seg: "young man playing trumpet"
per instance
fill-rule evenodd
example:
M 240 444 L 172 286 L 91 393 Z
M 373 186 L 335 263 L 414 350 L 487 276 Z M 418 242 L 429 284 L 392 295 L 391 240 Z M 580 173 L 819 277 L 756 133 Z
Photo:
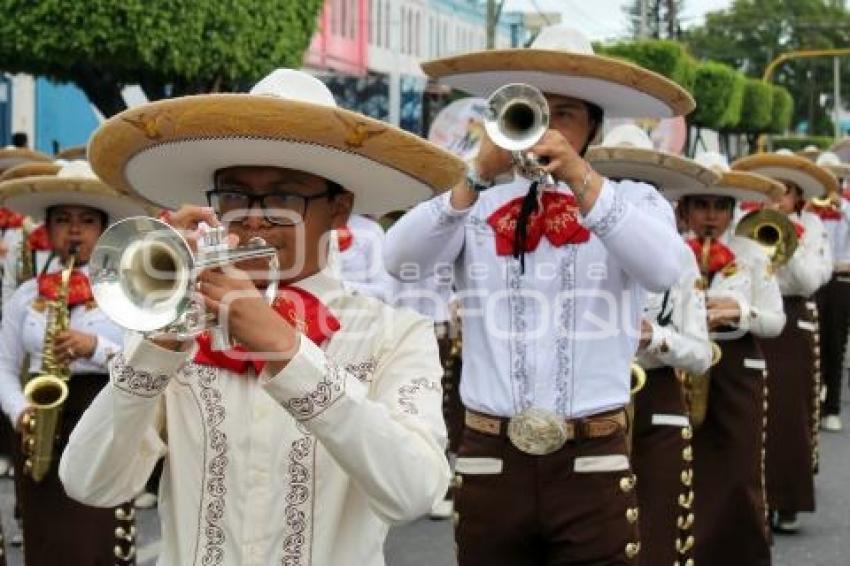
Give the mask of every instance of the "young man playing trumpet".
M 440 361 L 431 323 L 409 311 L 396 311 L 373 298 L 349 293 L 327 265 L 328 235 L 345 223 L 352 208 L 365 212 L 401 207 L 458 181 L 462 164 L 443 151 L 394 127 L 336 107 L 332 95 L 320 81 L 302 71 L 277 70 L 257 84 L 249 94 L 206 95 L 162 101 L 125 112 L 107 122 L 89 144 L 92 165 L 103 178 L 169 208 L 202 201 L 206 190 L 210 207 L 184 206 L 169 216 L 171 225 L 191 232 L 203 222 L 216 225 L 219 217 L 241 242 L 259 236 L 275 249 L 281 272 L 270 273 L 265 259 L 202 272 L 197 285 L 198 296 L 228 329 L 240 348 L 216 351 L 205 334 L 195 344 L 134 335 L 111 364 L 111 382 L 80 421 L 63 456 L 60 473 L 69 495 L 92 504 L 107 505 L 138 493 L 159 456 L 166 455 L 160 491 L 163 546 L 160 565 L 290 564 L 322 566 L 383 565 L 383 541 L 390 524 L 424 515 L 446 490 L 450 473 L 443 452 L 446 432 L 441 418 Z M 278 295 L 270 306 L 257 287 L 279 279 Z

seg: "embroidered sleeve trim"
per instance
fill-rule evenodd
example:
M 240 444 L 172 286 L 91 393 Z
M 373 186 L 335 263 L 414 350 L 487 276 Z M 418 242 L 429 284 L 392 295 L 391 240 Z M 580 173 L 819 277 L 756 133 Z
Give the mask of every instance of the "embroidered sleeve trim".
M 626 208 L 624 198 L 618 193 L 614 193 L 613 200 L 610 210 L 598 221 L 588 227 L 600 238 L 604 238 L 610 234 L 620 222 L 626 213 Z
M 429 207 L 437 219 L 437 225 L 441 227 L 451 226 L 460 222 L 463 221 L 466 215 L 461 213 L 453 214 L 448 210 L 446 208 L 447 205 L 444 201 L 445 196 L 441 195 L 434 198 L 429 201 Z
M 412 415 L 419 415 L 419 410 L 413 399 L 418 396 L 423 391 L 427 391 L 440 392 L 440 384 L 436 381 L 429 380 L 424 378 L 418 378 L 411 381 L 410 383 L 399 388 L 398 393 L 398 404 L 404 413 Z
M 314 388 L 303 396 L 291 398 L 285 403 L 285 407 L 296 420 L 305 421 L 317 417 L 340 399 L 345 391 L 345 374 L 343 370 L 334 364 L 328 363 L 326 367 L 325 376 Z
M 150 398 L 159 395 L 165 388 L 169 382 L 170 376 L 164 373 L 154 373 L 142 370 L 138 370 L 128 365 L 122 353 L 118 353 L 110 360 L 110 372 L 112 376 L 114 386 L 120 390 L 133 395 Z

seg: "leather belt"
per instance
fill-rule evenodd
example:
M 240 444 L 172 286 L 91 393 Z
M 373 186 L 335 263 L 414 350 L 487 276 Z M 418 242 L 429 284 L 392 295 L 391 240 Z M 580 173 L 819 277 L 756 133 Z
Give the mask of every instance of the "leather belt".
M 625 411 L 621 410 L 605 413 L 581 419 L 571 420 L 559 419 L 556 425 L 559 429 L 560 442 L 553 441 L 548 438 L 541 438 L 539 443 L 533 438 L 525 438 L 518 442 L 516 435 L 511 434 L 511 429 L 518 419 L 522 418 L 523 413 L 511 419 L 488 415 L 467 409 L 465 415 L 465 423 L 467 427 L 477 432 L 493 436 L 507 436 L 516 447 L 526 453 L 537 455 L 544 455 L 553 452 L 561 447 L 565 441 L 570 441 L 606 437 L 626 430 L 627 420 Z M 549 436 L 548 431 L 541 430 L 541 437 Z

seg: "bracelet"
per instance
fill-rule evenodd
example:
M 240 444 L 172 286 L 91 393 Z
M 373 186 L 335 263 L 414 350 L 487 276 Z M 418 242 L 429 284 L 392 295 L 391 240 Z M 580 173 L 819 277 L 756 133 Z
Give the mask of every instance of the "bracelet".
M 486 190 L 492 187 L 494 183 L 484 181 L 478 174 L 474 164 L 470 164 L 467 169 L 466 178 L 468 188 L 472 191 L 478 193 Z
M 586 171 L 579 188 L 574 187 L 570 184 L 570 189 L 578 199 L 578 200 L 583 201 L 590 182 L 593 171 L 589 164 L 585 160 Z

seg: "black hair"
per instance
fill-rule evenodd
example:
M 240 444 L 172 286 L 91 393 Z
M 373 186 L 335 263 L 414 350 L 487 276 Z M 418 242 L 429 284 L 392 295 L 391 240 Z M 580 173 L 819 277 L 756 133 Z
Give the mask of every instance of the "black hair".
M 12 134 L 11 139 L 12 145 L 17 148 L 28 148 L 28 137 L 27 133 L 23 132 L 16 132 Z
M 725 206 L 723 207 L 727 210 L 734 211 L 736 201 L 734 197 L 722 196 L 720 200 Z M 691 200 L 702 195 L 687 195 L 682 198 L 681 201 L 685 206 L 688 206 Z
M 604 110 L 596 104 L 587 101 L 583 101 L 587 110 L 589 121 L 593 121 L 593 126 L 583 147 L 580 154 L 583 158 L 593 140 L 594 141 L 604 121 Z
M 100 221 L 103 228 L 107 228 L 109 218 L 107 213 L 99 209 L 92 207 L 81 205 L 95 212 L 99 215 Z M 46 213 L 45 224 L 49 223 L 53 214 L 55 214 L 57 208 L 63 205 L 56 205 L 47 208 Z

